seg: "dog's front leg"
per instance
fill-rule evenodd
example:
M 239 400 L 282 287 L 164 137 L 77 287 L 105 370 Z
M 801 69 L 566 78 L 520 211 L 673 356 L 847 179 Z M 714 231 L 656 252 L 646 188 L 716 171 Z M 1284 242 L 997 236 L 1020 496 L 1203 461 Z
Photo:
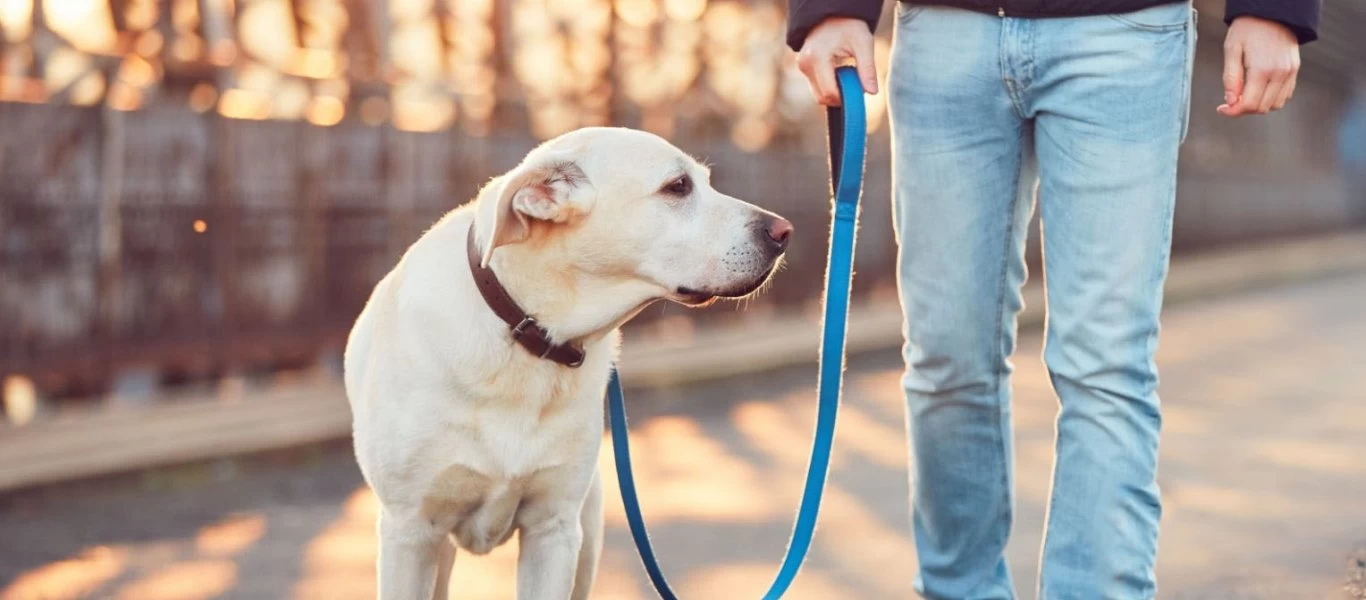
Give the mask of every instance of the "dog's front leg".
M 568 600 L 573 589 L 579 552 L 583 539 L 583 533 L 577 509 L 558 514 L 541 521 L 523 526 L 520 532 L 520 552 L 518 561 L 517 600 Z
M 579 549 L 576 575 L 572 600 L 588 600 L 596 578 L 602 547 L 604 519 L 603 510 L 603 493 L 600 473 L 595 469 L 593 480 L 581 511 L 580 521 L 583 534 L 583 542 Z
M 379 600 L 424 600 L 434 597 L 438 578 L 438 562 L 443 535 L 432 531 L 428 523 L 409 520 L 386 514 L 382 510 L 378 525 L 380 544 L 378 564 L 378 574 Z

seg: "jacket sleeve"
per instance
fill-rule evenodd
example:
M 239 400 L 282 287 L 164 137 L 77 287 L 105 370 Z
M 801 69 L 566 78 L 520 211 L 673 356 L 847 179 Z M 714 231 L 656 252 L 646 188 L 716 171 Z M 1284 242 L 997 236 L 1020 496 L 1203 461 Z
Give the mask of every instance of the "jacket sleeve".
M 1320 20 L 1322 0 L 1226 0 L 1225 23 L 1230 25 L 1235 18 L 1243 16 L 1254 16 L 1278 22 L 1290 28 L 1302 44 L 1317 40 L 1317 30 Z
M 867 23 L 870 31 L 875 31 L 882 11 L 882 0 L 788 0 L 787 44 L 794 50 L 800 51 L 806 37 L 813 28 L 829 17 L 844 17 L 860 19 Z

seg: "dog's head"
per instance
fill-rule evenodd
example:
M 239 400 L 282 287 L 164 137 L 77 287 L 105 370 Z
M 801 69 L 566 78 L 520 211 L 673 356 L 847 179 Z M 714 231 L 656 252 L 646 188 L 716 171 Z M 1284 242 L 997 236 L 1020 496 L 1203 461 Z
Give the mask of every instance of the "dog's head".
M 761 288 L 779 263 L 793 229 L 788 220 L 715 190 L 709 183 L 709 169 L 658 136 L 635 130 L 616 128 L 585 128 L 551 140 L 532 151 L 518 167 L 492 182 L 481 198 L 479 220 L 493 229 L 483 242 L 484 261 L 504 247 L 537 255 L 548 268 L 569 269 L 623 295 L 642 299 L 663 298 L 690 305 L 703 305 L 717 298 L 741 298 Z

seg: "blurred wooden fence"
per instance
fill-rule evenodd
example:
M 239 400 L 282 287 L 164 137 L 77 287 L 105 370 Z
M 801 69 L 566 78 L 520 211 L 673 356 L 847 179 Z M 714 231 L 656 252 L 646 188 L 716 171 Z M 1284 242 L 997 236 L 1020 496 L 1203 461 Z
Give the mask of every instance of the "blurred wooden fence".
M 142 367 L 193 377 L 312 361 L 323 351 L 337 349 L 371 288 L 404 248 L 443 213 L 468 200 L 485 180 L 511 167 L 538 141 L 523 127 L 502 128 L 480 137 L 456 128 L 433 133 L 406 132 L 349 118 L 330 128 L 299 121 L 242 121 L 162 103 L 130 113 L 95 107 L 0 103 L 0 374 L 25 373 L 49 395 L 99 393 L 120 370 Z M 1181 189 L 1174 242 L 1178 250 L 1349 227 L 1366 199 L 1347 200 L 1334 170 L 1333 140 L 1345 95 L 1333 86 L 1305 85 L 1292 106 L 1272 119 L 1228 121 L 1211 116 L 1219 93 L 1219 39 L 1206 36 L 1196 77 L 1191 133 L 1183 152 Z M 742 152 L 718 132 L 680 126 L 673 137 L 680 146 L 716 165 L 714 182 L 721 190 L 780 212 L 797 224 L 788 267 L 768 294 L 743 313 L 723 308 L 694 312 L 663 304 L 646 312 L 633 327 L 684 313 L 687 321 L 731 321 L 772 310 L 804 309 L 819 301 L 827 230 L 828 186 L 817 113 L 799 135 L 780 139 L 760 152 Z M 893 291 L 895 255 L 890 219 L 888 145 L 884 126 L 871 144 L 854 294 L 860 299 Z
M 537 141 L 526 133 L 477 137 L 460 132 L 418 133 L 346 123 L 328 129 L 301 122 L 239 121 L 171 106 L 128 112 L 66 106 L 0 103 L 0 248 L 0 375 L 18 372 L 37 378 L 43 390 L 78 392 L 97 391 L 119 370 L 145 366 L 193 376 L 312 360 L 322 348 L 337 348 L 376 281 L 394 264 L 401 252 L 442 214 L 468 200 L 486 179 L 513 166 Z M 828 194 L 823 156 L 787 150 L 752 155 L 720 142 L 688 148 L 719 166 L 715 184 L 729 193 L 754 200 L 793 218 L 802 237 L 790 254 L 792 266 L 760 304 L 792 306 L 810 302 L 822 276 Z M 871 183 L 867 219 L 876 224 L 860 243 L 861 288 L 890 284 L 892 257 L 885 179 Z M 697 318 L 734 319 L 738 313 L 722 309 L 690 313 Z M 645 322 L 683 310 L 659 308 L 642 315 Z M 872 170 L 885 173 L 886 152 L 880 152 Z

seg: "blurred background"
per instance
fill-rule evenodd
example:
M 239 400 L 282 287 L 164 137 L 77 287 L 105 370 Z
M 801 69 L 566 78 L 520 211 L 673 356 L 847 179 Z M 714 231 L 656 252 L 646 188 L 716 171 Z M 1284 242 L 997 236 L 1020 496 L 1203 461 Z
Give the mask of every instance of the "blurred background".
M 659 304 L 628 326 L 624 369 L 633 393 L 641 485 L 663 555 L 691 597 L 757 596 L 784 547 L 811 428 L 816 333 L 829 213 L 824 119 L 783 42 L 785 4 L 771 0 L 0 0 L 0 496 L 0 598 L 373 598 L 373 503 L 349 457 L 349 416 L 339 385 L 340 346 L 372 287 L 423 230 L 542 140 L 581 126 L 614 124 L 653 130 L 713 165 L 717 188 L 781 213 L 798 227 L 788 266 L 768 294 L 743 306 L 694 311 Z M 1366 598 L 1366 310 L 1366 0 L 1328 0 L 1319 41 L 1304 48 L 1301 81 L 1292 105 L 1270 117 L 1219 118 L 1223 2 L 1198 0 L 1201 34 L 1189 136 L 1182 154 L 1163 365 L 1168 412 L 1162 481 L 1168 509 L 1160 574 L 1172 598 Z M 884 101 L 871 95 L 869 162 L 858 254 L 849 392 L 823 535 L 793 598 L 908 598 L 914 554 L 907 524 L 894 265 Z M 1016 386 L 1021 505 L 1011 556 L 1022 592 L 1030 589 L 1047 488 L 1054 404 L 1037 357 L 1042 295 L 1031 281 Z M 648 598 L 610 482 L 602 598 Z M 457 563 L 457 597 L 511 598 L 515 548 Z M 876 48 L 885 74 L 891 1 Z

